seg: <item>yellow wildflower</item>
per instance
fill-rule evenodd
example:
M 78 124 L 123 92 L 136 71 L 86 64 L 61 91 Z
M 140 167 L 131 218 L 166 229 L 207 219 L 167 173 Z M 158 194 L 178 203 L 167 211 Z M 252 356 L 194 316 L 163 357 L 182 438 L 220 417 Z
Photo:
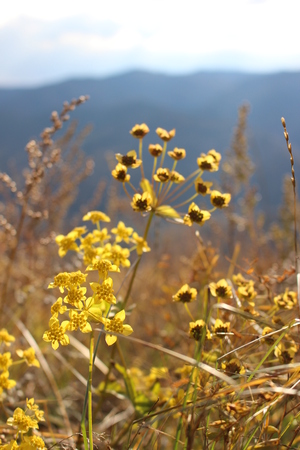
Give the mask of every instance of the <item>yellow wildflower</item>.
M 199 158 L 197 158 L 197 163 L 199 167 L 202 171 L 206 171 L 213 172 L 218 171 L 219 167 L 218 163 L 212 155 L 205 155 L 203 152 Z
M 125 319 L 125 312 L 126 311 L 122 310 L 115 315 L 113 319 L 103 318 L 102 317 L 101 322 L 104 324 L 105 330 L 107 333 L 105 337 L 105 338 L 107 345 L 111 345 L 115 343 L 117 340 L 117 336 L 115 336 L 108 333 L 110 332 L 122 334 L 126 336 L 132 334 L 133 330 L 131 326 L 123 323 Z
M 1 444 L 0 448 L 3 450 L 17 450 L 21 448 L 15 440 L 11 440 L 8 444 L 3 444 L 3 446 L 0 439 L 0 444 Z M 33 450 L 35 449 L 31 449 L 29 450 Z
M 296 344 L 293 340 L 285 340 L 284 342 L 282 341 L 277 345 L 274 351 L 274 355 L 278 358 L 280 363 L 283 364 L 289 364 L 293 362 L 294 357 L 298 350 L 298 346 Z
M 87 322 L 88 314 L 87 312 L 82 312 L 78 313 L 78 312 L 74 310 L 70 310 L 69 313 L 70 320 L 68 326 L 68 330 L 73 331 L 78 331 L 78 327 L 82 333 L 88 333 L 92 331 L 92 329 L 91 325 Z
M 130 267 L 130 260 L 128 259 L 130 255 L 130 252 L 128 248 L 122 248 L 120 245 L 116 244 L 112 245 L 108 242 L 104 247 L 102 253 L 102 258 L 110 260 L 111 262 L 119 267 L 119 266 L 126 267 Z
M 157 136 L 158 135 L 163 141 L 167 142 L 171 140 L 175 135 L 176 131 L 177 130 L 173 129 L 172 130 L 168 132 L 168 131 L 160 127 L 156 129 Z
M 199 341 L 202 337 L 203 332 L 206 339 L 211 339 L 211 335 L 209 331 L 205 322 L 201 319 L 202 320 L 196 320 L 196 322 L 190 322 L 189 325 L 189 330 L 190 338 L 191 336 L 194 340 Z
M 20 450 L 42 450 L 46 448 L 43 440 L 41 437 L 34 435 L 32 436 L 24 436 L 24 440 L 20 446 Z
M 99 211 L 91 211 L 84 215 L 84 216 L 82 220 L 85 221 L 92 221 L 92 223 L 96 223 L 100 221 L 109 222 L 110 222 L 111 219 L 104 213 Z
M 221 158 L 221 154 L 214 149 L 210 149 L 212 150 L 209 150 L 207 154 L 213 157 L 217 163 L 219 163 L 222 157 Z
M 223 322 L 219 319 L 217 318 L 215 322 L 214 326 L 212 326 L 212 330 L 219 338 L 223 338 L 226 333 L 229 333 L 230 329 L 230 323 L 228 322 Z
M 233 281 L 236 285 L 241 286 L 247 285 L 250 282 L 254 283 L 252 282 L 254 281 L 245 279 L 241 273 L 236 274 L 238 275 L 233 275 L 232 278 Z
M 0 370 L 3 371 L 7 371 L 9 367 L 10 367 L 13 362 L 11 358 L 11 353 L 9 352 L 5 352 L 7 353 L 0 354 Z
M 279 295 L 274 298 L 274 302 L 277 307 L 281 309 L 285 309 L 289 310 L 295 308 L 297 305 L 297 293 L 293 291 L 289 291 L 287 287 L 284 294 Z
M 127 174 L 127 168 L 126 166 L 119 163 L 118 163 L 114 170 L 111 173 L 114 178 L 118 181 L 123 182 L 121 183 L 127 182 L 130 180 L 130 176 L 131 175 Z
M 140 124 L 136 124 L 130 131 L 130 133 L 133 137 L 141 139 L 142 138 L 147 134 L 148 134 L 150 130 L 149 130 L 148 126 L 144 123 Z
M 75 272 L 70 272 L 69 275 L 70 278 L 69 279 L 70 286 L 76 287 L 74 286 L 79 286 L 86 281 L 87 274 L 84 274 L 79 270 Z
M 67 307 L 62 305 L 62 299 L 63 298 L 59 297 L 56 302 L 52 305 L 51 310 L 51 315 L 55 317 L 58 317 L 59 314 L 63 314 L 67 309 Z
M 222 363 L 221 366 L 225 373 L 230 376 L 230 375 L 239 374 L 243 374 L 245 373 L 245 369 L 244 367 L 237 358 L 234 358 L 230 360 L 230 361 Z
M 138 255 L 142 255 L 143 252 L 148 252 L 151 250 L 144 238 L 138 235 L 138 233 L 134 232 L 132 236 L 133 241 L 135 242 L 137 246 L 136 250 Z
M 108 274 L 108 272 L 120 272 L 120 270 L 118 266 L 117 265 L 113 265 L 109 260 L 105 259 L 100 260 L 98 259 L 94 259 L 92 264 L 88 266 L 86 270 L 89 271 L 98 270 L 99 276 L 100 277 L 104 279 L 106 279 Z
M 265 337 L 264 337 L 263 342 L 265 342 L 269 345 L 273 345 L 278 336 L 275 335 L 277 334 L 273 334 L 273 335 Z M 262 331 L 262 336 L 266 336 L 267 335 L 275 330 L 270 327 L 266 326 Z
M 210 193 L 210 187 L 211 187 L 213 183 L 211 182 L 207 182 L 203 181 L 201 177 L 198 177 L 195 181 L 195 189 L 197 193 L 203 196 L 204 196 L 209 193 Z
M 94 238 L 94 239 L 93 243 L 97 242 L 104 243 L 102 242 L 111 238 L 111 235 L 108 234 L 108 232 L 107 228 L 103 228 L 100 230 L 97 229 L 93 230 L 92 234 Z
M 158 157 L 162 154 L 163 150 L 162 146 L 159 144 L 150 144 L 148 149 L 150 153 L 153 157 Z
M 96 301 L 104 301 L 111 304 L 115 304 L 116 303 L 116 299 L 114 295 L 113 282 L 112 278 L 108 277 L 100 284 L 96 282 L 91 282 L 90 285 L 96 297 Z
M 20 407 L 16 408 L 13 414 L 13 417 L 7 419 L 7 423 L 8 425 L 17 427 L 18 431 L 22 433 L 26 433 L 31 429 L 38 429 L 38 421 L 35 419 L 27 415 L 26 414 Z
M 125 155 L 117 154 L 115 155 L 118 162 L 124 166 L 134 168 L 136 168 L 140 166 L 142 162 L 140 159 L 137 159 L 137 155 L 135 151 L 136 150 L 131 150 Z
M 170 179 L 170 170 L 166 168 L 159 168 L 156 173 L 153 177 L 155 181 L 163 183 L 168 182 Z
M 92 263 L 94 259 L 98 257 L 101 253 L 102 249 L 100 247 L 84 246 L 83 245 L 82 249 L 84 253 L 83 256 L 83 260 L 85 265 L 88 265 Z
M 51 288 L 59 287 L 60 292 L 63 293 L 65 288 L 70 285 L 70 277 L 69 273 L 65 272 L 61 272 L 63 273 L 60 273 L 54 277 L 54 281 L 52 282 L 48 285 L 48 289 Z
M 62 235 L 58 235 L 55 239 L 56 243 L 58 244 L 59 248 L 58 252 L 60 257 L 61 257 L 65 256 L 68 251 L 71 250 L 78 252 L 80 250 L 79 249 L 75 241 L 78 237 L 78 236 L 77 232 L 72 231 L 66 236 Z
M 169 151 L 168 154 L 171 158 L 177 161 L 178 160 L 184 159 L 186 155 L 186 153 L 185 149 L 181 148 L 174 147 L 173 151 Z
M 210 212 L 204 210 L 200 210 L 200 208 L 193 202 L 189 207 L 188 212 L 184 217 L 183 219 L 185 224 L 191 227 L 194 222 L 200 225 L 201 226 L 203 225 L 205 221 L 209 220 L 211 216 Z
M 87 232 L 87 230 L 86 226 L 81 226 L 83 227 L 76 227 L 70 232 L 75 235 L 76 235 L 76 238 L 80 238 L 81 236 Z
M 250 302 L 256 297 L 257 293 L 254 289 L 254 284 L 253 282 L 249 282 L 248 284 L 243 286 L 239 286 L 237 291 L 238 297 L 242 300 L 250 301 Z
M 0 330 L 0 344 L 3 343 L 7 346 L 10 346 L 12 342 L 16 341 L 15 340 L 15 337 L 9 334 L 7 330 L 4 328 Z
M 188 284 L 184 284 L 178 291 L 175 295 L 172 296 L 174 302 L 175 301 L 176 302 L 189 303 L 195 300 L 196 300 L 197 295 L 197 291 L 195 288 L 191 288 Z
M 85 287 L 77 288 L 79 287 L 71 287 L 69 291 L 68 290 L 68 295 L 64 298 L 64 302 L 73 306 L 79 309 L 83 309 L 83 303 L 86 299 L 85 295 L 87 290 Z
M 115 242 L 118 243 L 122 241 L 122 240 L 127 243 L 129 242 L 129 239 L 133 231 L 133 228 L 125 226 L 124 222 L 120 221 L 117 226 L 117 228 L 114 228 L 110 231 L 114 234 L 116 234 L 116 237 Z
M 20 349 L 16 350 L 17 355 L 21 358 L 24 358 L 28 366 L 31 366 L 40 367 L 40 363 L 39 362 L 36 358 L 35 351 L 31 346 L 29 349 L 23 350 Z
M 209 284 L 209 286 L 211 293 L 214 297 L 227 298 L 232 298 L 232 290 L 225 279 L 221 279 L 216 283 L 213 282 Z
M 228 193 L 222 194 L 218 191 L 216 190 L 212 190 L 214 191 L 211 191 L 210 199 L 213 206 L 217 208 L 222 208 L 227 207 L 231 199 L 231 194 Z
M 27 409 L 34 412 L 35 416 L 38 421 L 45 421 L 44 416 L 44 411 L 40 410 L 38 405 L 36 404 L 35 403 L 34 398 L 29 398 L 31 399 L 26 398 L 26 405 Z
M 52 317 L 49 322 L 49 325 L 50 329 L 43 334 L 43 339 L 47 342 L 51 342 L 52 346 L 52 347 L 55 351 L 59 346 L 59 344 L 63 345 L 64 346 L 69 344 L 69 337 L 65 334 L 68 326 L 69 321 L 65 321 L 60 325 L 58 318 Z
M 171 181 L 176 184 L 183 182 L 185 180 L 184 176 L 183 176 L 176 171 L 171 171 L 170 174 L 170 181 Z
M 14 380 L 10 380 L 9 377 L 9 372 L 7 371 L 5 371 L 0 374 L 0 395 L 3 391 L 3 389 L 7 389 L 8 390 L 12 388 L 16 385 L 16 381 Z
M 152 200 L 151 195 L 147 192 L 143 192 L 143 194 L 142 195 L 138 193 L 134 194 L 133 199 L 134 200 L 130 203 L 134 211 L 145 212 L 152 210 L 151 206 Z

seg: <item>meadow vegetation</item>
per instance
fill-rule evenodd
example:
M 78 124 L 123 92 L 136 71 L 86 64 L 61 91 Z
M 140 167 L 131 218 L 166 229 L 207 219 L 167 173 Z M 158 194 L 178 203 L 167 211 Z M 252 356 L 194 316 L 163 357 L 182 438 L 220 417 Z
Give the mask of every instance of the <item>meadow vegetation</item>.
M 42 131 L 40 141 L 30 141 L 27 146 L 28 166 L 13 177 L 0 172 L 0 246 L 1 256 L 0 339 L 1 449 L 81 448 L 88 449 L 212 449 L 298 449 L 300 444 L 299 349 L 299 316 L 296 185 L 292 150 L 284 118 L 282 123 L 293 179 L 284 180 L 283 199 L 277 224 L 266 224 L 264 212 L 257 210 L 258 193 L 250 180 L 255 170 L 248 152 L 247 137 L 248 104 L 240 108 L 231 146 L 224 156 L 214 149 L 200 150 L 192 173 L 181 173 L 180 161 L 189 157 L 189 150 L 171 146 L 176 131 L 157 128 L 154 134 L 143 122 L 130 129 L 133 150 L 114 155 L 115 165 L 108 171 L 115 184 L 105 186 L 103 179 L 82 210 L 81 217 L 71 218 L 69 211 L 82 182 L 94 169 L 93 162 L 86 158 L 80 147 L 87 130 L 78 135 L 72 123 L 63 137 L 56 139 L 57 133 L 69 119 L 69 113 L 89 99 L 84 96 L 65 104 L 61 113 L 52 113 L 50 126 Z M 145 149 L 143 137 L 152 132 L 153 143 Z M 146 152 L 151 154 L 151 165 L 144 162 Z M 219 179 L 213 178 L 215 172 L 220 173 Z

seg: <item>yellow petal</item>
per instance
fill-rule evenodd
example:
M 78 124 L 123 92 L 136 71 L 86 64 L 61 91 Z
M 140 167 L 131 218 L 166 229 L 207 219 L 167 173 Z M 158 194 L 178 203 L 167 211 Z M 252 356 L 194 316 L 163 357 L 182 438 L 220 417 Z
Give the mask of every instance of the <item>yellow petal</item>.
M 105 340 L 107 344 L 108 346 L 109 344 L 109 346 L 114 344 L 117 340 L 117 337 L 112 335 L 106 334 Z

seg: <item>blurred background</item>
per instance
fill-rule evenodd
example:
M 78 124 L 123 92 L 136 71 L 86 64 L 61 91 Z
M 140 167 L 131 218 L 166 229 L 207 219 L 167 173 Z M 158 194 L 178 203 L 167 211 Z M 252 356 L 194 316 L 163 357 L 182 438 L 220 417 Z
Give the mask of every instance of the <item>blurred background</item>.
M 94 173 L 81 189 L 81 202 L 94 189 L 100 179 L 109 179 L 112 163 L 103 164 L 103 155 L 107 159 L 116 152 L 125 153 L 138 145 L 127 132 L 137 123 L 146 122 L 151 130 L 145 141 L 146 145 L 157 142 L 155 128 L 178 129 L 172 145 L 185 148 L 190 157 L 185 170 L 190 170 L 200 153 L 214 148 L 224 156 L 231 145 L 239 107 L 246 103 L 249 107 L 247 122 L 247 143 L 250 155 L 256 169 L 252 182 L 255 186 L 257 203 L 267 212 L 267 216 L 274 218 L 282 195 L 282 179 L 291 169 L 279 118 L 285 116 L 293 147 L 297 169 L 300 140 L 300 57 L 298 23 L 298 2 L 294 0 L 281 1 L 277 0 L 191 0 L 175 3 L 169 0 L 152 1 L 118 0 L 53 1 L 49 2 L 13 0 L 2 5 L 0 19 L 0 163 L 3 170 L 9 170 L 26 162 L 25 146 L 29 139 L 38 138 L 42 129 L 48 125 L 51 111 L 61 108 L 63 101 L 85 94 L 91 95 L 89 102 L 77 110 L 72 117 L 78 120 L 80 129 L 91 124 L 93 128 L 82 144 L 82 149 L 96 161 Z

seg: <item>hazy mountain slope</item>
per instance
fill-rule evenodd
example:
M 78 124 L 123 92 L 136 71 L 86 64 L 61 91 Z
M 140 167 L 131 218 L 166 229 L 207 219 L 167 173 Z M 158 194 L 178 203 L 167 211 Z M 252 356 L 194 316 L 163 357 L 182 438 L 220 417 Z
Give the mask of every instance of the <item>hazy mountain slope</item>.
M 264 206 L 278 204 L 281 192 L 281 180 L 284 173 L 289 171 L 289 160 L 285 147 L 280 120 L 281 116 L 285 116 L 295 153 L 296 167 L 299 162 L 300 129 L 298 125 L 300 114 L 300 73 L 283 73 L 267 75 L 232 73 L 199 73 L 187 76 L 170 76 L 140 72 L 132 72 L 105 79 L 92 79 L 72 80 L 53 85 L 32 89 L 0 89 L 0 161 L 2 170 L 6 170 L 8 161 L 14 159 L 20 164 L 25 162 L 26 156 L 23 149 L 29 139 L 38 137 L 41 130 L 48 125 L 51 110 L 60 110 L 63 100 L 69 100 L 82 94 L 90 94 L 90 101 L 72 114 L 72 118 L 79 120 L 80 128 L 89 123 L 93 124 L 93 131 L 85 143 L 85 150 L 97 161 L 93 184 L 100 177 L 107 176 L 107 169 L 103 163 L 103 153 L 109 150 L 122 153 L 137 147 L 137 143 L 129 134 L 129 129 L 136 123 L 146 122 L 152 131 L 146 139 L 147 144 L 157 142 L 156 136 L 154 132 L 157 126 L 178 129 L 171 146 L 185 147 L 195 160 L 200 153 L 215 148 L 222 153 L 228 148 L 237 116 L 237 108 L 247 100 L 252 108 L 249 118 L 249 138 L 250 150 L 258 169 L 256 180 L 262 191 Z M 187 161 L 186 169 L 192 169 L 192 163 Z

